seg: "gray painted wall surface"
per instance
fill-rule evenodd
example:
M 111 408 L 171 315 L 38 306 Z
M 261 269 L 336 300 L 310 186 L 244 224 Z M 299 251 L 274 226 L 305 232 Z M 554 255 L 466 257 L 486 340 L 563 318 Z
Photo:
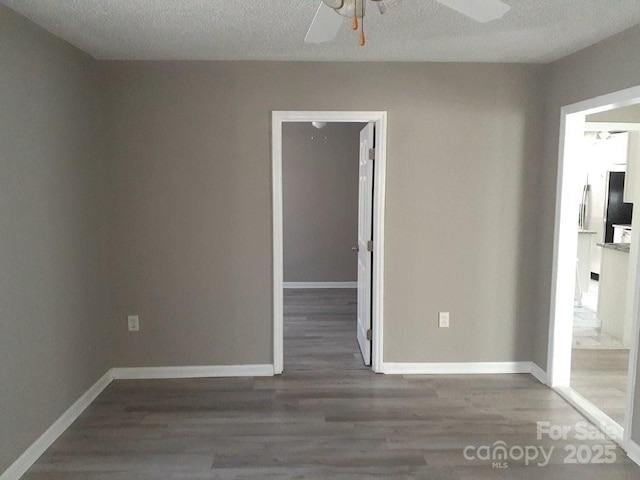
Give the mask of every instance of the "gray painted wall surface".
M 357 244 L 359 132 L 365 125 L 358 123 L 331 123 L 320 130 L 307 123 L 284 123 L 283 128 L 283 217 L 284 282 L 345 282 L 357 280 L 357 256 L 350 248 Z
M 108 369 L 109 325 L 107 321 L 106 222 L 104 211 L 105 176 L 97 62 L 5 7 L 0 5 L 0 364 L 0 473 L 4 470 Z
M 536 232 L 540 221 L 536 197 L 540 173 L 543 66 L 470 64 L 270 63 L 238 62 L 103 62 L 108 91 L 111 183 L 110 249 L 117 254 L 112 261 L 114 366 L 272 363 L 272 265 L 270 112 L 274 110 L 388 110 L 389 118 L 386 231 L 385 362 L 526 361 L 533 356 L 537 282 Z M 133 335 L 126 332 L 126 314 L 140 314 L 141 332 Z M 451 329 L 437 329 L 437 311 L 451 311 Z
M 536 338 L 535 360 L 541 367 L 546 368 L 547 360 L 547 349 L 553 251 L 553 239 L 559 140 L 560 112 L 561 107 L 623 89 L 640 85 L 640 26 L 636 26 L 609 39 L 549 65 L 546 98 L 545 144 L 543 162 L 541 166 L 543 173 L 539 190 L 540 210 L 539 247 L 534 256 L 540 259 L 539 277 L 541 286 L 538 303 L 542 309 L 538 318 L 539 323 Z M 636 390 L 636 403 L 633 436 L 636 442 L 640 441 L 640 382 Z

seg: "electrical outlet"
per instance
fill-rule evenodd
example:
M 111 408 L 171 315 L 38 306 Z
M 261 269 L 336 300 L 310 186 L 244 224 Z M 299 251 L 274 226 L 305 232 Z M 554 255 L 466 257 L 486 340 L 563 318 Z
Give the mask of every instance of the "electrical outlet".
M 439 312 L 438 319 L 438 324 L 439 328 L 449 328 L 450 317 L 450 313 L 448 312 Z
M 127 317 L 128 323 L 128 330 L 131 331 L 138 331 L 140 330 L 139 323 L 139 317 L 137 316 L 129 316 Z

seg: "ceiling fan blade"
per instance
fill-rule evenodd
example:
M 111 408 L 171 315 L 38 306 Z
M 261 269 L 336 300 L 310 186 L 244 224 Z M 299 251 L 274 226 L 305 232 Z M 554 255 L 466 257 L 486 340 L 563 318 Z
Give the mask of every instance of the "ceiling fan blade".
M 386 4 L 383 0 L 378 0 L 380 1 L 376 1 L 380 14 L 382 14 L 386 13 L 388 8 Z
M 471 18 L 479 22 L 484 23 L 492 21 L 501 18 L 511 7 L 500 0 L 435 0 L 438 2 Z
M 403 0 L 374 0 L 378 5 L 381 14 L 385 14 L 387 10 L 394 7 Z
M 308 43 L 318 44 L 327 42 L 333 40 L 337 35 L 341 27 L 345 18 L 340 15 L 332 8 L 328 6 L 323 2 L 320 2 L 320 5 L 317 11 L 309 29 L 305 37 L 305 42 Z

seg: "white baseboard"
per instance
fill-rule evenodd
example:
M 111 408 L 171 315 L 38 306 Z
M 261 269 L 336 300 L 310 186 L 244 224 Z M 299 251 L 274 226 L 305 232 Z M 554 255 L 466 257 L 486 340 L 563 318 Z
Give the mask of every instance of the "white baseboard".
M 191 378 L 222 377 L 243 377 L 274 376 L 274 367 L 270 364 L 258 364 L 256 365 L 231 365 L 209 366 L 155 367 L 113 368 L 112 373 L 114 379 L 168 379 Z
M 273 365 L 267 364 L 251 365 L 196 366 L 174 367 L 112 368 L 92 386 L 66 411 L 4 472 L 0 476 L 0 480 L 18 480 L 38 459 L 51 445 L 58 438 L 113 380 L 122 379 L 162 379 L 212 377 L 245 377 L 268 376 L 274 375 Z
M 627 447 L 627 454 L 629 458 L 637 464 L 640 465 L 640 445 L 633 441 L 634 440 L 629 440 Z
M 382 372 L 386 374 L 426 374 L 430 375 L 443 374 L 496 374 L 519 373 L 532 373 L 531 362 L 465 362 L 459 363 L 455 362 L 439 363 L 402 363 L 384 362 Z
M 546 371 L 545 371 L 534 362 L 531 362 L 531 373 L 538 381 L 544 385 L 547 385 L 548 381 L 547 375 Z
M 624 439 L 624 431 L 622 427 L 592 403 L 574 390 L 569 387 L 554 387 L 553 390 L 566 400 L 572 406 L 588 420 L 603 431 L 611 440 L 623 447 Z
M 286 289 L 353 289 L 357 288 L 357 282 L 284 282 L 282 286 Z
M 78 417 L 93 401 L 113 380 L 111 369 L 94 384 L 75 402 L 32 444 L 25 451 L 5 472 L 0 475 L 0 480 L 18 480 L 38 459 L 52 444 Z

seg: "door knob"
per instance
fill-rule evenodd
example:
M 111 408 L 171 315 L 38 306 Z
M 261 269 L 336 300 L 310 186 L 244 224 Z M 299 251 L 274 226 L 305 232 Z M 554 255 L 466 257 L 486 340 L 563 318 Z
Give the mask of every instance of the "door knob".
M 359 246 L 355 246 L 350 249 L 355 252 L 359 252 Z

